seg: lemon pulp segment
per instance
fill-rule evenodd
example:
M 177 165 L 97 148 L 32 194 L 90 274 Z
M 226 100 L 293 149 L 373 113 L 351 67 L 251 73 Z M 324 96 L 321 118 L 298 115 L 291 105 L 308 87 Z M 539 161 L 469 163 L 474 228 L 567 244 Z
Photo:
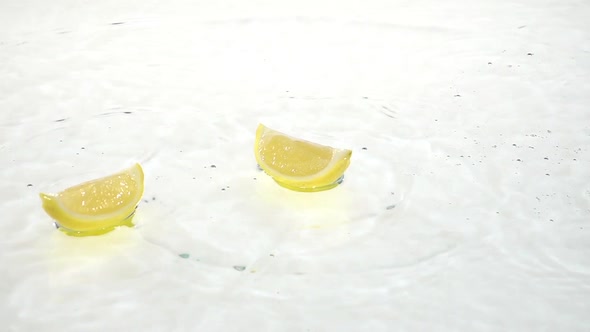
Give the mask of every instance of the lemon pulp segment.
M 40 194 L 44 210 L 52 217 L 63 230 L 74 235 L 93 235 L 107 232 L 120 225 L 131 225 L 131 217 L 134 213 L 136 207 L 143 194 L 144 186 L 144 174 L 140 164 L 135 164 L 134 166 L 115 174 L 83 183 L 69 188 L 57 194 Z
M 329 189 L 335 187 L 350 163 L 351 150 L 334 148 L 295 138 L 271 129 L 261 124 L 257 127 L 255 146 L 255 153 L 256 159 L 261 168 L 279 184 L 290 189 L 300 191 L 317 191 Z

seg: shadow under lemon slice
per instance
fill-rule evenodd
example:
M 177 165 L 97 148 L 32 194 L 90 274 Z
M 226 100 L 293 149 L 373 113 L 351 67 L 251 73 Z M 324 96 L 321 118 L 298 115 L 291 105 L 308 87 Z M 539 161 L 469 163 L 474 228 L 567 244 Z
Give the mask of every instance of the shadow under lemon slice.
M 43 208 L 56 222 L 57 227 L 69 235 L 78 236 L 100 235 L 111 231 L 118 226 L 133 226 L 132 219 L 138 203 L 143 195 L 144 187 L 144 174 L 140 165 L 136 164 L 131 167 L 120 172 L 101 178 L 93 180 L 68 188 L 57 194 L 40 194 Z
M 280 185 L 292 190 L 306 192 L 312 192 L 326 190 L 336 187 L 342 181 L 343 175 L 350 163 L 352 151 L 347 149 L 338 149 L 295 138 L 269 128 L 260 124 L 256 130 L 255 150 L 255 156 L 259 166 Z

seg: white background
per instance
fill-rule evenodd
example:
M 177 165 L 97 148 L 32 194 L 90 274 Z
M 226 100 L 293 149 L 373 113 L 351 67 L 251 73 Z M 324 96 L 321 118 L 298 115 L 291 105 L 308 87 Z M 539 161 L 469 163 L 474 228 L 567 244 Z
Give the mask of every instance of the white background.
M 0 320 L 5 331 L 589 331 L 590 327 L 590 32 L 590 4 L 586 1 L 431 1 L 58 1 L 0 1 Z M 37 196 L 40 191 L 56 192 L 74 184 L 124 169 L 137 160 L 146 172 L 145 199 L 138 208 L 134 228 L 122 228 L 101 237 L 72 238 L 54 229 Z M 322 193 L 297 193 L 281 188 L 257 169 L 253 154 L 254 131 L 258 123 L 320 143 L 353 150 L 352 162 L 341 187 Z

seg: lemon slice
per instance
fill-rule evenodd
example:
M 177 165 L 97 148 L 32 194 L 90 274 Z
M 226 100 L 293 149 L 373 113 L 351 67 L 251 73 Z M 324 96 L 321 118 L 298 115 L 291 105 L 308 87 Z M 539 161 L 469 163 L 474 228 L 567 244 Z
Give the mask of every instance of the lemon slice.
M 260 167 L 280 185 L 291 190 L 309 192 L 325 190 L 333 188 L 340 183 L 344 173 L 350 164 L 351 150 L 334 148 L 295 138 L 266 127 L 260 123 L 256 131 L 255 156 Z
M 137 205 L 143 194 L 144 186 L 144 174 L 140 164 L 135 164 L 134 166 L 115 174 L 83 183 L 69 188 L 57 194 L 40 194 L 43 208 L 56 222 L 57 227 L 68 234 L 77 236 L 96 235 L 108 232 L 121 225 L 132 226 L 131 220 Z

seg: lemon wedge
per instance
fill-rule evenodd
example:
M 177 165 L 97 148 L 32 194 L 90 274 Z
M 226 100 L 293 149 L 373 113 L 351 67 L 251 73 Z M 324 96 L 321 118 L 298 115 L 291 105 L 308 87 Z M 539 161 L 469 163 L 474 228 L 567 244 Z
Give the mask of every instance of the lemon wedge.
M 78 236 L 97 235 L 109 232 L 118 226 L 133 226 L 131 221 L 138 203 L 143 195 L 144 185 L 144 174 L 140 164 L 135 165 L 118 173 L 83 183 L 69 188 L 57 194 L 49 194 L 41 193 L 42 206 L 46 213 L 54 219 L 58 228 L 70 235 Z
M 321 191 L 333 188 L 341 182 L 344 173 L 350 164 L 351 150 L 334 148 L 292 137 L 259 124 L 256 132 L 255 149 L 255 156 L 259 166 L 280 185 L 292 190 L 307 192 Z

